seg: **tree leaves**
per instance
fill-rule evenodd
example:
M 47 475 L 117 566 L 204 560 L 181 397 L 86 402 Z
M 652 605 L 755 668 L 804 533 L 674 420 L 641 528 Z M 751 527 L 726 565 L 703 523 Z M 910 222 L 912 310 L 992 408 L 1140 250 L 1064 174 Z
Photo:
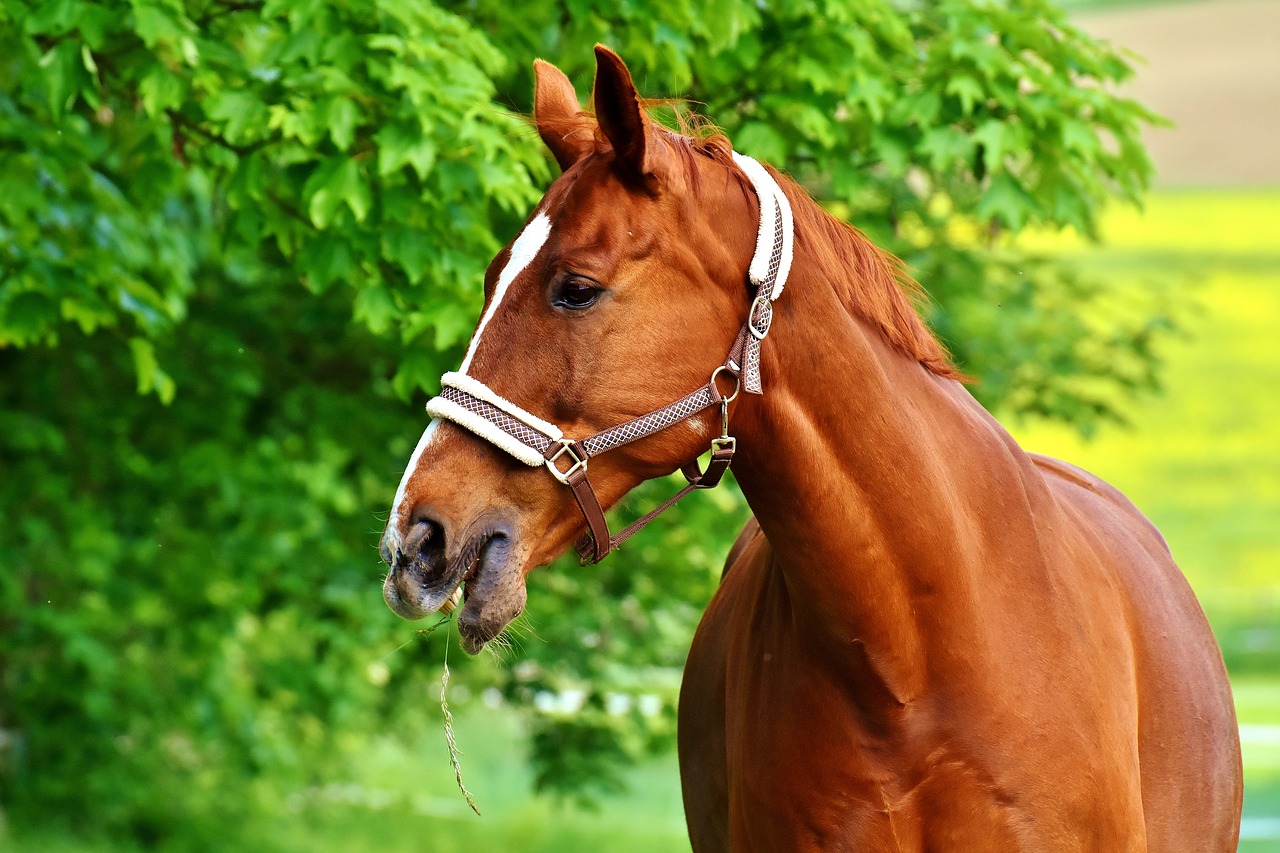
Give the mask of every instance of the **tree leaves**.
M 328 228 L 333 221 L 340 205 L 346 204 L 358 224 L 366 219 L 372 205 L 372 195 L 368 184 L 361 172 L 360 166 L 355 160 L 345 157 L 335 157 L 327 160 L 314 170 L 304 185 L 303 190 L 312 223 L 321 230 Z

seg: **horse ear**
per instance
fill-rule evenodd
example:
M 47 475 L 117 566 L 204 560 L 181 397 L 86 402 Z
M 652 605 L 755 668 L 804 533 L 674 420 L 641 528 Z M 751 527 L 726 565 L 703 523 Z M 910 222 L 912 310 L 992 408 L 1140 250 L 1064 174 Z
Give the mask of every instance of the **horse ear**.
M 566 170 L 588 154 L 593 148 L 593 133 L 586 129 L 586 122 L 579 120 L 581 110 L 575 90 L 566 75 L 557 67 L 540 59 L 534 59 L 535 80 L 534 121 L 541 138 L 552 153 L 562 170 Z
M 619 56 L 607 47 L 598 44 L 595 48 L 597 67 L 593 96 L 595 111 L 601 130 L 613 147 L 617 164 L 625 175 L 645 181 L 656 173 L 658 139 L 650 132 L 650 123 L 643 113 L 638 95 L 629 71 Z

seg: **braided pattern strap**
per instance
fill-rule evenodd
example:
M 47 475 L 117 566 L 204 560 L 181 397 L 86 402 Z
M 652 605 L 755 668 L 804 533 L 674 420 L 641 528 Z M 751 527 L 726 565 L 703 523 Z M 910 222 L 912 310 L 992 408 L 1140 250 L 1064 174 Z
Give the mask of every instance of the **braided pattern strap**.
M 786 222 L 783 217 L 781 203 L 775 196 L 772 200 L 775 213 L 771 218 L 774 224 L 774 240 L 768 262 L 766 277 L 758 283 L 758 295 L 752 304 L 747 323 L 749 335 L 743 351 L 742 382 L 745 392 L 758 395 L 763 394 L 760 366 L 760 353 L 762 341 L 769 331 L 773 316 L 772 299 L 783 262 Z
M 760 365 L 761 342 L 767 333 L 772 316 L 771 302 L 781 296 L 794 257 L 794 223 L 790 203 L 772 175 L 754 159 L 734 152 L 734 160 L 750 181 L 759 200 L 760 220 L 756 249 L 748 271 L 749 280 L 757 287 L 757 298 L 753 303 L 746 327 L 751 336 L 746 340 L 742 353 L 742 388 L 749 393 L 758 395 L 763 393 Z
M 551 435 L 513 413 L 521 409 L 509 403 L 509 409 L 453 385 L 445 385 L 438 396 L 428 403 L 428 413 L 452 421 L 494 444 L 530 466 L 543 465 L 550 450 L 558 444 L 561 435 Z M 707 384 L 673 403 L 642 416 L 600 432 L 581 441 L 581 447 L 588 457 L 619 447 L 663 430 L 719 403 L 722 397 L 713 384 Z M 494 393 L 485 386 L 486 396 Z
M 530 466 L 543 465 L 546 451 L 560 438 L 549 436 L 492 403 L 456 387 L 444 386 L 440 394 L 428 403 L 427 410 L 433 417 L 444 418 L 460 425 Z
M 745 330 L 746 334 L 742 354 L 742 388 L 749 393 L 760 395 L 763 391 L 760 366 L 761 345 L 770 328 L 773 316 L 772 302 L 762 294 L 752 304 Z
M 596 434 L 580 442 L 588 454 L 592 456 L 621 446 L 667 428 L 717 404 L 720 400 L 720 395 L 712 385 L 707 385 L 667 406 Z

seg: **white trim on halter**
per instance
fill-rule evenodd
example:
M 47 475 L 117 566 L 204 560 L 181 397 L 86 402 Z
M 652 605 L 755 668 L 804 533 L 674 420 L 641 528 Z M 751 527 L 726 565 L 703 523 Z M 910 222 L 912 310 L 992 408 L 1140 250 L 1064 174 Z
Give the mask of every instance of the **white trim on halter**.
M 437 418 L 446 418 L 466 428 L 499 447 L 526 464 L 532 466 L 542 465 L 545 459 L 540 450 L 527 445 L 500 429 L 483 417 L 441 397 L 435 397 L 427 404 L 427 412 Z M 499 395 L 484 383 L 460 372 L 448 372 L 441 377 L 442 387 L 453 387 L 494 406 L 546 435 L 555 442 L 564 436 L 562 431 L 555 425 L 545 421 Z
M 502 450 L 524 464 L 535 467 L 544 463 L 544 455 L 510 435 L 485 418 L 466 409 L 452 401 L 437 397 L 428 402 L 427 411 L 432 417 L 448 420 L 468 430 Z
M 735 162 L 750 180 L 759 200 L 760 216 L 756 247 L 749 269 L 749 276 L 753 284 L 758 287 L 767 282 L 776 226 L 776 219 L 780 214 L 783 224 L 782 253 L 776 279 L 771 292 L 765 295 L 772 301 L 777 299 L 783 291 L 792 263 L 794 252 L 794 224 L 792 211 L 788 199 L 775 180 L 759 162 L 750 157 L 734 151 L 732 155 Z

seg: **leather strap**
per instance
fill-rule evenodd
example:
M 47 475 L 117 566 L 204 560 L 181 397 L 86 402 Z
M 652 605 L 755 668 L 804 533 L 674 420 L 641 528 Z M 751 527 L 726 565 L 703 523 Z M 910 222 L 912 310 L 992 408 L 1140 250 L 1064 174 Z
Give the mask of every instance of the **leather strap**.
M 588 524 L 589 531 L 574 544 L 582 565 L 598 563 L 625 541 L 638 532 L 692 491 L 712 488 L 719 484 L 731 464 L 736 447 L 732 438 L 713 446 L 711 457 L 705 472 L 700 470 L 696 458 L 681 468 L 688 482 L 686 486 L 651 511 L 631 523 L 614 536 L 610 534 L 602 507 L 591 486 L 584 470 L 573 474 L 569 479 L 570 488 Z
M 581 469 L 571 474 L 567 481 L 571 491 L 578 504 L 587 523 L 589 532 L 579 539 L 575 546 L 580 558 L 580 564 L 598 563 L 616 546 L 610 534 L 604 511 L 586 475 L 585 469 Z

